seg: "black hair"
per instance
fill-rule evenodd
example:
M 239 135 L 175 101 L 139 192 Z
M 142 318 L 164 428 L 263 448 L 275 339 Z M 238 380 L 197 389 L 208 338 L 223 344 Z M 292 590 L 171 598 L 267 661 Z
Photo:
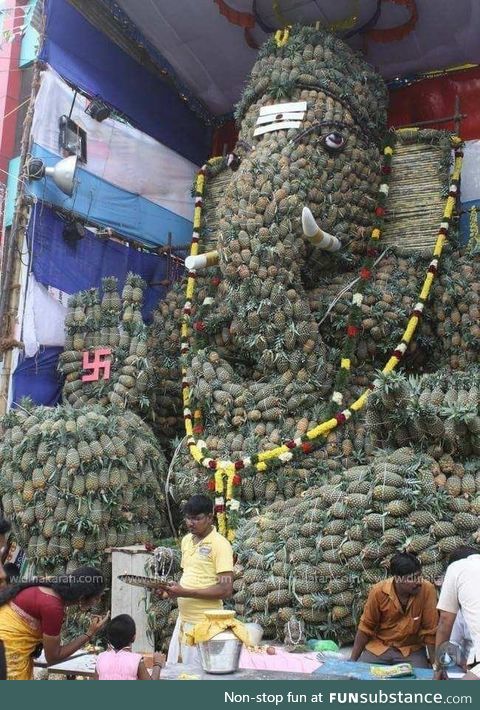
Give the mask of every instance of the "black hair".
M 0 591 L 0 607 L 11 601 L 22 591 L 28 588 L 40 586 L 50 588 L 56 592 L 64 602 L 72 604 L 98 596 L 103 592 L 105 584 L 103 574 L 96 568 L 87 566 L 83 566 L 68 574 L 58 576 L 52 580 L 52 578 L 46 579 L 38 579 L 34 581 L 13 584 Z
M 390 575 L 399 578 L 417 574 L 421 569 L 421 564 L 418 558 L 415 554 L 407 552 L 396 553 L 391 559 L 389 568 Z
M 191 497 L 184 505 L 183 510 L 184 515 L 199 515 L 204 514 L 206 515 L 213 514 L 213 503 L 211 499 L 205 495 L 198 494 Z
M 464 545 L 457 548 L 449 555 L 448 560 L 449 565 L 456 561 L 466 558 L 474 554 L 480 554 L 480 550 L 472 546 Z
M 106 628 L 106 637 L 110 645 L 116 650 L 120 650 L 130 645 L 134 640 L 136 632 L 136 626 L 132 617 L 127 614 L 122 614 L 113 618 L 108 624 Z
M 0 535 L 5 535 L 10 531 L 11 527 L 10 523 L 5 519 L 0 516 Z
M 3 567 L 6 577 L 7 584 L 11 584 L 13 582 L 17 582 L 20 576 L 20 568 L 16 564 L 12 563 L 4 563 Z
M 0 681 L 8 679 L 7 678 L 7 671 L 6 660 L 3 642 L 0 639 Z

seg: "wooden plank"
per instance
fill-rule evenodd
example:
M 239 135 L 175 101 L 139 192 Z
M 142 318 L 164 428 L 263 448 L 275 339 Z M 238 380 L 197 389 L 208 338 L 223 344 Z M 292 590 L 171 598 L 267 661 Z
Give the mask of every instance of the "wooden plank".
M 146 610 L 149 600 L 149 592 L 145 589 L 125 584 L 117 578 L 122 574 L 129 574 L 145 576 L 146 568 L 152 557 L 151 553 L 147 552 L 143 546 L 132 546 L 112 549 L 112 579 L 111 602 L 111 616 L 113 617 L 119 614 L 129 614 L 134 619 L 136 626 L 136 638 L 132 648 L 138 652 L 153 652 L 153 640 L 147 634 L 148 627 Z

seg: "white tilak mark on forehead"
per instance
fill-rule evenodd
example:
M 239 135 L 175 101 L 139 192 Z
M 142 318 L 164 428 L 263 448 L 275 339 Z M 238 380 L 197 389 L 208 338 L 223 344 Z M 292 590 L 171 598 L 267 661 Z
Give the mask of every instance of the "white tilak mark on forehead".
M 304 117 L 307 107 L 307 102 L 291 103 L 277 104 L 261 107 L 254 132 L 254 136 L 258 136 L 270 132 L 281 130 L 287 130 L 291 128 L 299 128 Z
M 260 116 L 275 114 L 281 112 L 305 112 L 307 108 L 307 102 L 298 102 L 296 103 L 287 103 L 270 105 L 261 107 L 259 113 Z

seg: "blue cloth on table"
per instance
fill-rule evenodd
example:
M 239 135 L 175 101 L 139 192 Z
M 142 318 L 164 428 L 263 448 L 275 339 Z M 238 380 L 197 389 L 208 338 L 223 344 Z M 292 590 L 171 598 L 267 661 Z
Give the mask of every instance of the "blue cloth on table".
M 331 659 L 327 659 L 313 674 L 320 677 L 323 675 L 334 676 L 338 676 L 338 678 L 360 680 L 380 680 L 371 674 L 370 670 L 373 664 L 361 662 L 352 662 L 347 660 Z M 414 676 L 406 676 L 403 678 L 396 678 L 392 680 L 412 680 L 416 679 L 421 680 L 432 680 L 433 674 L 432 669 L 414 668 Z

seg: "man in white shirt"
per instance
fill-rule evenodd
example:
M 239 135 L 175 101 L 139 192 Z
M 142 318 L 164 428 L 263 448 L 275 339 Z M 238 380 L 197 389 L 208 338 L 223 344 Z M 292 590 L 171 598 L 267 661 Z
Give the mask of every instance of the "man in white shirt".
M 441 645 L 450 639 L 452 631 L 457 614 L 461 608 L 465 623 L 471 635 L 476 664 L 465 675 L 463 679 L 480 680 L 480 554 L 476 548 L 465 547 L 455 551 L 452 556 L 455 561 L 448 566 L 444 579 L 437 607 L 440 617 L 436 637 L 436 656 Z M 435 664 L 435 679 L 445 679 L 445 673 Z
M 475 665 L 475 651 L 470 633 L 464 619 L 462 610 L 460 609 L 457 614 L 451 634 L 450 641 L 456 644 L 462 651 L 462 655 L 459 661 L 459 665 L 466 668 Z

